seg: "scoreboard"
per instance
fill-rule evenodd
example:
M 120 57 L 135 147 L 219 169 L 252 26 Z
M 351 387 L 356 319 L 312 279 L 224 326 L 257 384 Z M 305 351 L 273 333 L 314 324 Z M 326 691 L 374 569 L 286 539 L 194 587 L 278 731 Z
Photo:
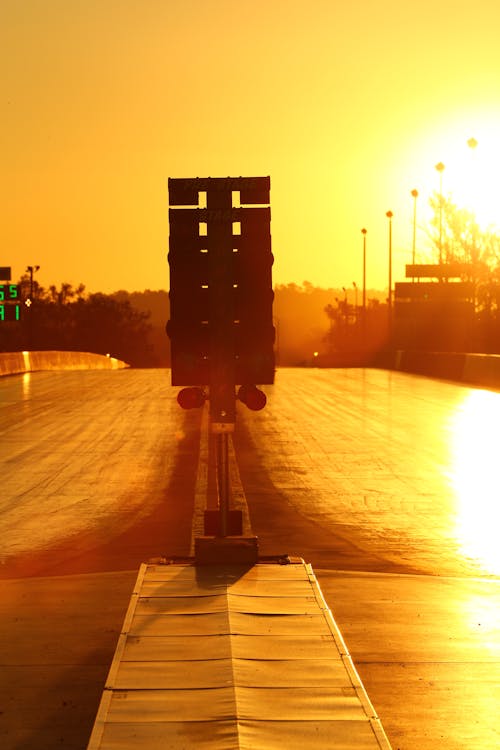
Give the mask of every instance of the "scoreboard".
M 12 301 L 19 300 L 20 292 L 19 285 L 15 284 L 0 284 L 0 302 L 7 301 Z
M 19 321 L 21 317 L 20 288 L 17 284 L 0 284 L 0 322 L 6 322 Z

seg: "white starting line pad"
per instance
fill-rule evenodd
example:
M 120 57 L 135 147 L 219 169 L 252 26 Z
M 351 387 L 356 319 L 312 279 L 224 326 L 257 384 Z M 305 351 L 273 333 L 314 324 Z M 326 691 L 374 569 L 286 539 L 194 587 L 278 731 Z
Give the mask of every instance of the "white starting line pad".
M 257 563 L 251 567 L 225 566 L 197 566 L 193 564 L 141 565 L 87 750 L 170 750 L 205 749 L 230 750 L 297 750 L 335 748 L 346 750 L 390 749 L 390 745 L 355 669 L 338 628 L 326 604 L 311 566 L 300 560 L 289 564 Z

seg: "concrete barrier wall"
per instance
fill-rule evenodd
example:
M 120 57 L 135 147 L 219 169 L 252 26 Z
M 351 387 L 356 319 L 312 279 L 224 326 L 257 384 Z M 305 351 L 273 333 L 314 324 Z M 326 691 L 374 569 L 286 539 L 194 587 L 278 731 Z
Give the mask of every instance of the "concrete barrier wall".
M 493 388 L 500 388 L 500 355 L 474 354 L 461 353 L 406 351 L 395 351 L 393 363 L 389 366 L 393 369 L 434 377 L 442 378 L 469 384 Z
M 25 372 L 26 370 L 25 359 L 22 352 L 15 352 L 11 353 L 0 353 L 0 375 L 6 375 Z
M 500 388 L 500 355 L 466 355 L 466 359 L 462 378 L 464 382 L 481 385 L 494 388 Z
M 50 351 L 32 351 L 30 352 L 22 352 L 0 353 L 0 375 L 5 375 L 35 371 L 48 370 L 58 370 L 121 369 L 130 366 L 124 362 L 115 358 L 97 354 L 84 352 Z
M 500 355 L 408 351 L 400 349 L 392 354 L 387 353 L 375 362 L 363 364 L 358 362 L 343 366 L 375 366 L 429 376 L 448 379 L 469 384 L 493 388 L 500 388 Z M 55 351 L 0 353 L 0 376 L 33 371 L 54 370 L 122 369 L 130 366 L 124 362 L 115 358 L 92 353 Z

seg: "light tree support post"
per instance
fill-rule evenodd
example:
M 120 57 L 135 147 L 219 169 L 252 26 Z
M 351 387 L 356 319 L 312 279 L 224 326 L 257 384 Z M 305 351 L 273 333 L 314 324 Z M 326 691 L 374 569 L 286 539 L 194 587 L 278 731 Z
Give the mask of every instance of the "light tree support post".
M 271 272 L 273 260 L 271 248 L 269 195 L 270 177 L 169 179 L 170 225 L 169 257 L 170 271 L 170 318 L 167 328 L 171 341 L 172 367 L 172 384 L 186 386 L 178 395 L 179 403 L 186 408 L 202 406 L 207 396 L 210 403 L 210 430 L 215 446 L 219 514 L 216 523 L 210 511 L 206 511 L 205 533 L 223 538 L 234 535 L 239 513 L 230 510 L 230 491 L 228 449 L 229 436 L 235 426 L 237 397 L 253 410 L 265 406 L 266 396 L 255 386 L 274 382 L 274 330 L 272 316 L 273 293 Z M 201 194 L 206 194 L 206 208 L 201 206 Z M 233 195 L 239 193 L 238 205 L 233 206 Z M 241 535 L 241 513 L 236 535 Z

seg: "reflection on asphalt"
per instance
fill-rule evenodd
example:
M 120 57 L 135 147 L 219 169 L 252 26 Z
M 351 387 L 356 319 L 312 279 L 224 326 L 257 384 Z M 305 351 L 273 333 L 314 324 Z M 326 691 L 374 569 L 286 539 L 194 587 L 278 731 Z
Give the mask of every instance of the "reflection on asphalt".
M 342 529 L 368 551 L 425 573 L 456 575 L 500 575 L 498 546 L 495 539 L 500 513 L 500 495 L 495 475 L 498 458 L 495 453 L 500 411 L 500 394 L 400 373 L 372 370 L 323 370 L 279 369 L 275 385 L 266 387 L 268 407 L 257 414 L 240 408 L 238 416 L 250 433 L 260 461 L 277 491 L 285 494 L 290 504 L 306 517 L 319 521 L 325 530 Z
M 500 394 L 392 371 L 296 369 L 278 369 L 275 386 L 267 386 L 268 405 L 261 413 L 239 408 L 237 423 L 250 435 L 254 468 L 294 510 L 325 530 L 325 539 L 334 530 L 379 559 L 420 572 L 448 575 L 500 575 L 500 545 L 496 544 L 500 509 L 500 493 L 496 476 Z M 0 429 L 3 433 L 1 514 L 2 554 L 6 556 L 44 547 L 62 538 L 96 528 L 104 536 L 114 533 L 118 513 L 122 530 L 130 527 L 158 506 L 170 481 L 179 445 L 186 443 L 184 412 L 178 408 L 166 371 L 36 373 L 3 379 Z
M 279 552 L 315 552 L 314 568 L 365 685 L 395 749 L 414 750 L 491 750 L 498 747 L 498 708 L 500 697 L 500 595 L 495 537 L 498 529 L 495 437 L 499 425 L 500 394 L 402 374 L 370 370 L 289 370 L 278 370 L 276 384 L 265 388 L 269 405 L 260 413 L 238 410 L 242 473 L 252 523 L 269 530 L 268 539 L 285 543 Z M 12 728 L 11 745 L 36 750 L 75 738 L 79 748 L 87 741 L 114 646 L 135 576 L 103 572 L 135 567 L 167 540 L 188 548 L 200 419 L 179 409 L 166 372 L 129 370 L 107 373 L 44 373 L 0 379 L 0 431 L 2 435 L 2 493 L 0 497 L 0 532 L 3 554 L 35 549 L 72 534 L 70 545 L 49 550 L 50 565 L 39 578 L 23 578 L 23 570 L 3 586 L 0 641 L 10 709 L 2 717 Z M 74 560 L 73 540 L 89 534 L 93 528 L 101 543 L 82 548 L 81 562 Z M 394 575 L 386 561 L 405 568 L 405 575 Z M 101 650 L 100 672 L 94 671 L 96 648 Z M 406 575 L 410 569 L 439 575 Z M 353 543 L 335 548 L 342 536 Z M 30 693 L 25 684 L 41 686 Z
M 124 531 L 148 515 L 160 503 L 171 476 L 178 447 L 185 439 L 183 428 L 185 414 L 177 407 L 167 371 L 120 371 L 37 372 L 0 379 L 1 396 L 0 431 L 3 435 L 2 452 L 2 490 L 0 501 L 1 562 L 14 555 L 45 549 L 65 538 L 86 533 L 98 534 L 103 540 Z
M 457 511 L 455 532 L 463 555 L 478 560 L 486 571 L 500 576 L 500 546 L 498 536 L 500 521 L 500 485 L 498 481 L 498 441 L 500 421 L 500 394 L 476 389 L 468 393 L 451 416 L 451 434 L 452 460 L 450 479 L 456 495 Z

